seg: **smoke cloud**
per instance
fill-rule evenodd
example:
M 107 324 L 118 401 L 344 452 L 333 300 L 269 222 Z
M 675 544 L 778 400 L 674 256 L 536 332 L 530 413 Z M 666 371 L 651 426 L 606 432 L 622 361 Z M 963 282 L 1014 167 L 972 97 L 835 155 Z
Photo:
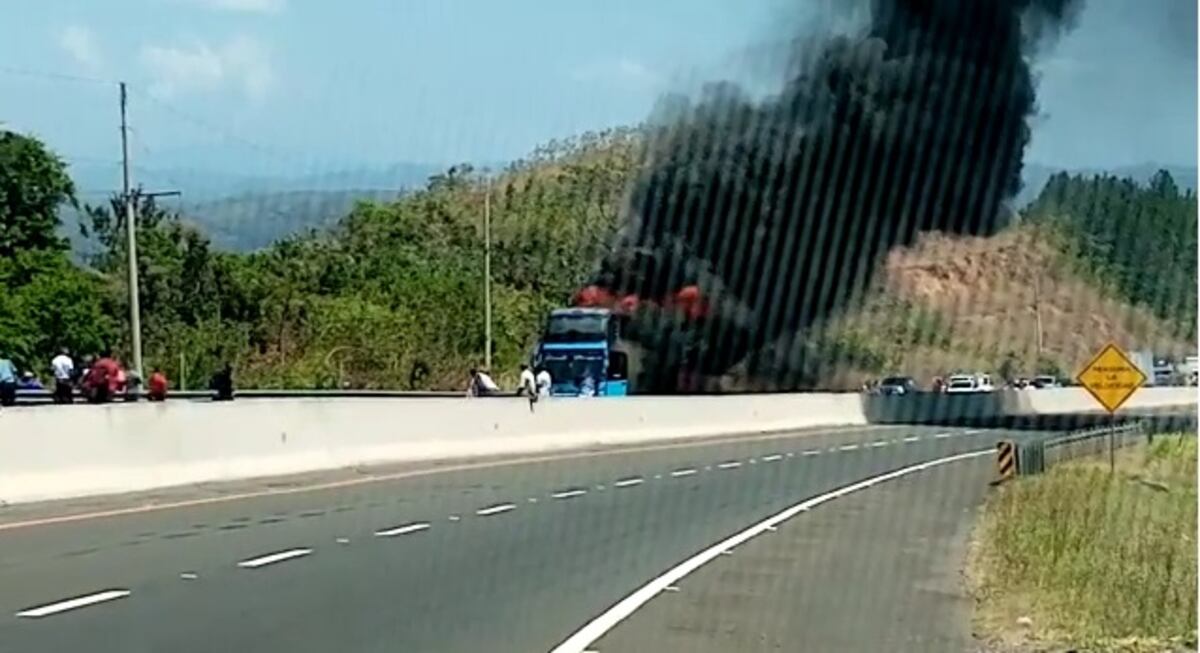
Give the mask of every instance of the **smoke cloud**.
M 1026 119 L 1035 111 L 1035 89 L 1028 61 L 1037 48 L 1074 19 L 1080 2 L 1074 0 L 873 0 L 867 25 L 860 34 L 796 43 L 783 90 L 765 99 L 753 99 L 732 83 L 711 84 L 696 101 L 672 97 L 661 106 L 650 137 L 646 161 L 630 197 L 627 222 L 611 254 L 602 263 L 591 290 L 607 297 L 636 297 L 632 334 L 652 356 L 645 381 L 659 391 L 678 389 L 680 371 L 717 376 L 764 347 L 793 339 L 861 292 L 887 249 L 912 242 L 920 232 L 935 230 L 966 234 L 992 234 L 1008 222 L 1007 201 L 1019 191 L 1023 153 L 1031 135 Z

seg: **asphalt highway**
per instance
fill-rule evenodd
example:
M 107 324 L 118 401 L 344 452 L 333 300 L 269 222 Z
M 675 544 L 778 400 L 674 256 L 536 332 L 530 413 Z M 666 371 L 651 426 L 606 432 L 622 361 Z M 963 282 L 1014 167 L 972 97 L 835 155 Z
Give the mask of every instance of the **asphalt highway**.
M 169 509 L 142 509 L 143 505 L 177 498 L 162 494 L 125 497 L 65 511 L 62 505 L 31 506 L 0 514 L 0 651 L 289 651 L 549 651 L 651 579 L 707 547 L 801 501 L 860 480 L 937 458 L 993 447 L 998 437 L 1027 437 L 1029 433 L 931 427 L 873 426 L 805 431 L 792 434 L 590 453 L 549 460 L 509 462 L 327 482 L 311 489 L 288 484 L 285 491 L 230 489 Z M 987 483 L 989 468 L 972 459 L 969 472 L 937 486 L 949 494 Z M 827 574 L 813 593 L 870 593 L 873 589 L 861 574 L 844 586 Z M 852 496 L 824 504 L 789 521 L 788 529 L 829 528 L 810 518 Z M 791 620 L 820 617 L 791 609 Z M 917 484 L 926 472 L 916 472 L 904 482 Z M 847 542 L 863 531 L 844 529 Z M 929 473 L 930 483 L 946 476 Z

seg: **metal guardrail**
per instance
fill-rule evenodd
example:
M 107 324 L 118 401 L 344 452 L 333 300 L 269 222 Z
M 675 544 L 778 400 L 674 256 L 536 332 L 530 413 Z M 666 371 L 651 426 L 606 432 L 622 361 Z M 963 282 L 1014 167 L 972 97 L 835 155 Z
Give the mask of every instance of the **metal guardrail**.
M 1047 467 L 1064 461 L 1083 457 L 1100 455 L 1143 441 L 1152 441 L 1155 434 L 1160 433 L 1196 429 L 1197 421 L 1195 412 L 1185 416 L 1174 416 L 1163 419 L 1147 418 L 1137 418 L 1109 425 L 1073 431 L 1063 435 L 1031 439 L 1019 442 L 1003 441 L 998 447 L 997 469 L 999 482 L 1015 476 L 1043 473 Z M 1006 465 L 1015 468 L 1015 474 L 1005 474 Z M 1006 458 L 1007 451 L 1015 451 L 1015 466 L 1011 460 L 1011 454 Z
M 351 398 L 436 398 L 465 396 L 465 392 L 433 391 L 350 390 L 298 390 L 276 389 L 248 389 L 235 391 L 236 399 L 320 398 L 332 399 Z M 19 390 L 16 395 L 17 405 L 40 405 L 53 403 L 53 393 L 48 390 Z M 186 401 L 211 400 L 215 394 L 208 390 L 189 390 L 187 391 L 170 391 L 167 396 L 166 401 Z M 115 395 L 110 403 L 124 403 L 131 400 L 124 395 Z M 75 403 L 86 403 L 86 398 L 78 391 L 74 396 Z M 143 391 L 136 400 L 146 400 L 146 395 Z

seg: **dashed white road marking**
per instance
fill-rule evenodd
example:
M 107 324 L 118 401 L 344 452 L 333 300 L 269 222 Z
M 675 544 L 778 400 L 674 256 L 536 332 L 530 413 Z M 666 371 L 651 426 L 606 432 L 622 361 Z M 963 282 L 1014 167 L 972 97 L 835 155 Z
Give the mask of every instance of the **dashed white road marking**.
M 449 515 L 448 520 L 452 522 L 456 522 L 461 520 L 461 516 L 456 514 L 451 514 L 453 515 Z
M 655 474 L 654 477 L 654 479 L 660 479 L 662 478 L 662 474 Z
M 794 457 L 794 452 L 789 452 L 785 455 L 790 458 L 790 457 Z
M 40 618 L 63 612 L 114 600 L 125 598 L 131 595 L 131 591 L 124 589 L 111 589 L 53 603 L 31 608 L 17 612 L 15 616 L 21 618 Z
M 902 441 L 907 443 L 916 442 L 921 440 L 921 436 L 909 436 L 902 439 Z
M 587 494 L 587 490 L 581 489 L 573 489 L 552 493 L 551 497 L 555 499 L 569 499 Z
M 517 505 L 510 503 L 499 504 L 485 508 L 482 508 L 476 511 L 476 515 L 481 516 L 490 516 L 510 511 L 515 509 Z
M 197 573 L 193 572 L 181 572 L 179 577 L 183 580 L 197 580 L 199 577 Z
M 876 448 L 888 446 L 892 443 L 889 441 L 879 440 L 881 441 L 876 441 L 871 444 L 871 448 Z
M 677 583 L 688 575 L 719 556 L 723 551 L 730 550 L 809 509 L 877 484 L 935 467 L 982 456 L 995 455 L 991 448 L 927 461 L 868 478 L 804 500 L 721 541 L 684 560 L 636 590 L 576 631 L 551 650 L 551 653 L 582 653 L 619 623 L 662 592 L 678 591 Z
M 815 456 L 820 454 L 820 450 L 810 449 L 802 452 L 802 456 Z
M 430 528 L 431 524 L 427 522 L 416 522 L 387 529 L 379 530 L 374 533 L 374 537 L 393 537 L 423 531 Z
M 527 499 L 528 503 L 534 504 L 538 502 L 538 498 L 536 497 L 530 497 Z
M 313 549 L 309 548 L 295 548 L 240 561 L 236 566 L 247 569 L 254 569 L 296 558 L 307 556 L 313 553 Z
M 741 467 L 741 462 L 737 461 L 729 461 L 716 465 L 720 469 L 735 469 Z
M 635 478 L 629 478 L 616 481 L 613 485 L 617 488 L 625 488 L 639 485 L 643 483 L 644 479 L 637 477 Z
M 849 444 L 838 447 L 838 451 L 850 451 L 857 450 L 860 446 L 857 444 Z
M 338 537 L 334 539 L 336 543 L 342 545 L 346 545 L 350 544 L 350 539 L 346 537 Z
M 772 455 L 763 456 L 762 459 L 763 462 L 772 462 L 780 460 L 783 458 L 783 454 L 770 454 Z
M 951 437 L 958 434 L 951 432 L 942 432 L 944 433 L 939 433 L 932 436 L 936 439 L 943 439 Z
M 688 476 L 696 474 L 697 470 L 693 468 L 687 468 L 685 469 L 681 469 L 671 472 L 671 476 L 676 478 Z

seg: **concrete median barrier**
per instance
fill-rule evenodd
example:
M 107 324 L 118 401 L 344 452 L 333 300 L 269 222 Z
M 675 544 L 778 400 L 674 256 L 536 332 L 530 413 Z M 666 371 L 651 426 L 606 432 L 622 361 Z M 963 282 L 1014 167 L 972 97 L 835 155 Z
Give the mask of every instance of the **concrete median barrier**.
M 1018 426 L 1027 425 L 1042 428 L 1076 428 L 1108 420 L 1109 415 L 1084 388 L 1073 387 L 1039 390 L 1011 390 L 971 394 L 948 394 L 920 393 L 904 396 L 863 396 L 864 417 L 871 423 L 912 423 L 987 426 Z M 1163 387 L 1141 389 L 1121 409 L 1120 414 L 1129 416 L 1150 415 L 1197 404 L 1197 389 L 1188 387 Z
M 779 394 L 688 397 L 648 397 L 543 400 L 532 411 L 524 399 L 410 398 L 289 398 L 207 402 L 146 403 L 16 408 L 0 412 L 0 502 L 12 503 L 141 490 L 177 485 L 298 473 L 368 464 L 511 454 L 532 454 L 560 450 L 817 427 L 876 423 L 940 423 L 979 421 L 1094 412 L 1094 402 L 1080 389 L 956 396 L 863 397 L 855 394 Z M 1129 404 L 1130 411 L 1196 404 L 1195 389 L 1143 389 Z
M 852 394 L 795 394 L 694 397 L 636 397 L 617 399 L 555 399 L 540 401 L 532 412 L 524 399 L 427 398 L 423 399 L 288 399 L 203 403 L 128 404 L 21 408 L 0 412 L 0 501 L 19 502 L 141 490 L 173 485 L 287 474 L 368 464 L 508 454 L 529 454 L 558 450 L 821 426 L 865 424 L 858 397 Z

